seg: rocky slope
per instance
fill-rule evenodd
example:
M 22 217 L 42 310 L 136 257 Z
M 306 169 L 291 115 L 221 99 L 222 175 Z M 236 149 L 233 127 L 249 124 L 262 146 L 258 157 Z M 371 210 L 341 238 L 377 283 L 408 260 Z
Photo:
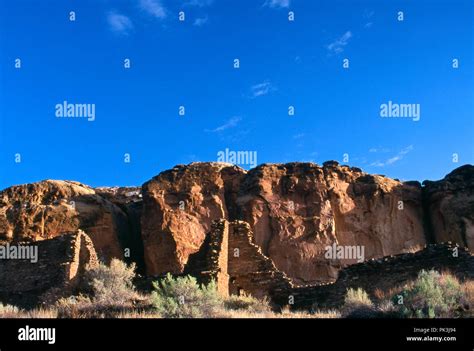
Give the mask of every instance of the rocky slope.
M 247 222 L 252 232 L 252 239 L 266 257 L 297 286 L 335 281 L 341 269 L 357 262 L 357 257 L 326 258 L 326 247 L 333 244 L 343 247 L 364 248 L 364 260 L 403 253 L 416 252 L 429 243 L 452 241 L 472 250 L 474 243 L 474 166 L 468 165 L 456 169 L 442 180 L 435 182 L 402 182 L 382 176 L 368 174 L 357 168 L 339 165 L 335 162 L 327 162 L 321 166 L 310 163 L 264 164 L 248 172 L 231 164 L 217 163 L 198 163 L 177 166 L 161 173 L 139 188 L 91 188 L 76 182 L 62 181 L 48 181 L 11 187 L 0 192 L 0 241 L 42 240 L 80 229 L 84 230 L 91 238 L 99 256 L 107 261 L 112 257 L 119 257 L 138 262 L 143 271 L 152 276 L 171 272 L 177 274 L 194 269 L 188 265 L 190 257 L 198 253 L 210 232 L 213 221 L 224 219 L 231 221 L 239 220 Z

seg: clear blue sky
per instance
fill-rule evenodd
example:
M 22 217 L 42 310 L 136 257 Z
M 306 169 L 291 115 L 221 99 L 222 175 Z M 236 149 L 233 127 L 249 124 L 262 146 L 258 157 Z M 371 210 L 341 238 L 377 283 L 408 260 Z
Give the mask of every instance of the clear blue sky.
M 66 1 L 0 0 L 0 188 L 45 179 L 71 179 L 91 185 L 139 185 L 161 171 L 182 163 L 216 160 L 220 150 L 257 151 L 258 163 L 274 162 L 342 160 L 344 152 L 349 154 L 349 164 L 370 172 L 407 180 L 439 179 L 456 167 L 474 161 L 474 48 L 474 5 L 472 0 L 347 1 L 277 0 L 132 0 L 122 1 L 76 0 Z M 96 105 L 96 120 L 56 118 L 55 105 L 66 100 L 71 103 L 87 103 Z M 419 122 L 404 118 L 380 118 L 380 105 L 388 102 L 421 104 L 421 117 Z M 124 58 L 131 58 L 131 69 L 123 68 Z M 343 58 L 350 59 L 350 69 L 342 69 Z M 186 21 L 178 22 L 179 10 L 185 11 Z M 288 22 L 288 11 L 295 11 L 295 22 Z M 186 116 L 178 116 L 179 105 L 186 107 Z M 404 22 L 397 21 L 397 11 L 404 11 Z M 288 116 L 288 105 L 295 106 L 295 116 Z M 69 21 L 69 11 L 76 11 L 76 21 Z M 452 153 L 459 153 L 459 163 L 452 163 Z M 459 69 L 452 69 L 453 58 L 459 59 Z M 131 163 L 124 163 L 124 153 L 131 154 Z M 21 69 L 14 68 L 16 58 L 21 58 Z M 233 61 L 240 58 L 240 69 L 234 69 Z M 21 154 L 21 163 L 15 163 L 16 153 Z

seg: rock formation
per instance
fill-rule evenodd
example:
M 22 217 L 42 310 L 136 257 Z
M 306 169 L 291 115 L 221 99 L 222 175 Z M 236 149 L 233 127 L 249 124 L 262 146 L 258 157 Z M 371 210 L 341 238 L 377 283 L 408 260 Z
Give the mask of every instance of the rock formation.
M 35 241 L 53 238 L 66 232 L 74 232 L 80 228 L 90 235 L 98 254 L 103 260 L 108 261 L 113 257 L 122 258 L 123 253 L 120 241 L 128 235 L 127 218 L 123 211 L 111 202 L 98 195 L 94 189 L 77 182 L 65 181 L 46 180 L 41 182 L 10 187 L 0 192 L 0 240 L 7 241 Z
M 358 169 L 339 165 L 335 162 L 328 162 L 322 167 L 308 163 L 298 163 L 262 165 L 248 172 L 242 183 L 237 201 L 241 214 L 241 218 L 250 224 L 255 234 L 255 241 L 262 249 L 265 254 L 273 260 L 277 268 L 287 274 L 295 283 L 306 284 L 335 280 L 339 269 L 349 264 L 357 263 L 355 259 L 335 260 L 328 261 L 324 256 L 326 246 L 334 244 L 346 246 L 358 245 L 365 247 L 365 259 L 418 250 L 425 245 L 421 200 L 421 186 L 406 184 L 385 177 L 366 174 Z
M 262 165 L 248 172 L 227 164 L 199 163 L 177 167 L 154 178 L 143 186 L 144 208 L 142 218 L 142 232 L 147 272 L 153 276 L 167 272 L 182 273 L 190 255 L 198 251 L 213 220 L 224 218 L 229 220 L 240 219 L 249 223 L 255 235 L 255 243 L 261 247 L 263 253 L 273 260 L 277 268 L 288 275 L 297 284 L 310 284 L 335 280 L 339 269 L 356 261 L 352 259 L 327 261 L 324 256 L 326 245 L 357 245 L 365 247 L 365 258 L 382 257 L 388 255 L 418 250 L 426 244 L 424 232 L 421 187 L 418 183 L 404 183 L 381 176 L 373 176 L 356 169 L 329 162 L 322 167 L 308 163 L 299 163 Z
M 432 233 L 432 239 L 437 242 L 452 241 L 469 248 L 471 252 L 474 250 L 474 166 L 470 165 L 466 165 L 456 169 L 449 174 L 442 180 L 434 182 L 429 181 L 425 181 L 424 184 L 426 191 L 425 200 L 429 229 Z
M 143 185 L 143 211 L 141 223 L 147 273 L 151 275 L 157 275 L 169 272 L 174 273 L 182 273 L 190 255 L 198 251 L 211 227 L 212 220 L 223 218 L 229 218 L 241 178 L 246 173 L 242 169 L 228 164 L 210 163 L 194 163 L 188 166 L 177 166 L 170 170 L 164 172 Z

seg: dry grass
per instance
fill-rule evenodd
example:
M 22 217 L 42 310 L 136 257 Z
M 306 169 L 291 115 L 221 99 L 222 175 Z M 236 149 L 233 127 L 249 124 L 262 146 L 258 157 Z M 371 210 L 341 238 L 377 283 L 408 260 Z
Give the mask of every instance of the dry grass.
M 8 305 L 0 305 L 0 318 L 49 318 L 51 319 L 59 317 L 57 311 L 55 308 L 45 308 L 41 307 L 30 310 L 25 310 L 14 306 Z
M 221 310 L 218 316 L 220 318 L 233 318 L 250 319 L 254 318 L 259 319 L 264 318 L 269 319 L 297 319 L 320 318 L 340 318 L 340 314 L 337 310 L 319 311 L 312 313 L 304 311 L 291 311 L 288 307 L 284 307 L 281 312 L 277 312 L 269 310 L 265 311 L 261 311 L 257 312 L 245 310 Z

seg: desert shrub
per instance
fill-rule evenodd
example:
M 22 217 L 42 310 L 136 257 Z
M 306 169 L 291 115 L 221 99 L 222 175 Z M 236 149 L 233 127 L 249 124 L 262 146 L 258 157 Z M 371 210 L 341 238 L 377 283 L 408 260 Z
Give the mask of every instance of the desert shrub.
M 344 304 L 341 309 L 341 312 L 344 317 L 351 318 L 369 318 L 373 317 L 376 312 L 375 308 L 367 293 L 363 289 L 359 288 L 355 289 L 349 288 L 346 293 L 345 297 Z
M 462 285 L 462 287 L 464 298 L 464 310 L 463 317 L 468 317 L 473 318 L 474 316 L 474 281 L 472 280 L 467 280 L 469 281 L 465 281 Z
M 429 271 L 422 270 L 418 275 L 417 279 L 411 284 L 407 286 L 398 294 L 393 297 L 394 302 L 399 308 L 402 315 L 406 317 L 426 318 L 445 317 L 447 318 L 459 316 L 465 294 L 463 292 L 462 286 L 456 278 L 448 274 L 441 274 L 433 270 Z M 404 303 L 397 305 L 400 299 Z
M 244 310 L 250 313 L 263 313 L 271 311 L 271 308 L 269 302 L 266 298 L 262 300 L 255 298 L 250 295 L 243 294 L 239 296 L 233 295 L 227 297 L 224 301 L 224 305 L 225 309 L 230 310 Z
M 87 316 L 87 311 L 93 304 L 90 298 L 86 296 L 81 295 L 79 296 L 73 296 L 66 298 L 61 298 L 56 302 L 55 307 L 57 310 L 59 318 L 82 318 Z
M 359 288 L 357 289 L 349 288 L 346 293 L 346 294 L 344 302 L 344 307 L 347 308 L 351 308 L 365 306 L 373 306 L 373 304 L 368 295 L 363 289 Z
M 87 271 L 86 276 L 86 282 L 87 288 L 92 294 L 92 299 L 95 303 L 109 305 L 124 305 L 135 299 L 137 295 L 132 282 L 135 276 L 135 264 L 128 266 L 123 262 L 117 259 L 112 259 L 109 267 L 101 263 L 98 266 Z
M 144 305 L 127 304 L 123 304 L 101 303 L 94 300 L 87 296 L 81 295 L 77 296 L 72 296 L 68 298 L 62 298 L 56 302 L 54 307 L 57 312 L 57 318 L 116 318 L 123 315 L 129 315 L 129 316 L 141 314 L 144 310 Z
M 222 306 L 222 301 L 217 292 L 216 284 L 213 281 L 207 285 L 199 285 L 194 277 L 189 276 L 173 278 L 170 273 L 167 276 L 159 281 L 153 283 L 154 289 L 151 296 L 152 303 L 158 314 L 166 318 L 198 318 L 213 317 Z
M 76 296 L 64 297 L 57 300 L 54 306 L 57 312 L 59 318 L 108 318 L 113 317 L 119 313 L 133 309 L 135 301 L 140 297 L 134 287 L 132 282 L 135 276 L 135 264 L 128 266 L 123 262 L 113 258 L 109 266 L 101 263 L 97 266 L 86 271 L 84 284 L 81 295 Z

